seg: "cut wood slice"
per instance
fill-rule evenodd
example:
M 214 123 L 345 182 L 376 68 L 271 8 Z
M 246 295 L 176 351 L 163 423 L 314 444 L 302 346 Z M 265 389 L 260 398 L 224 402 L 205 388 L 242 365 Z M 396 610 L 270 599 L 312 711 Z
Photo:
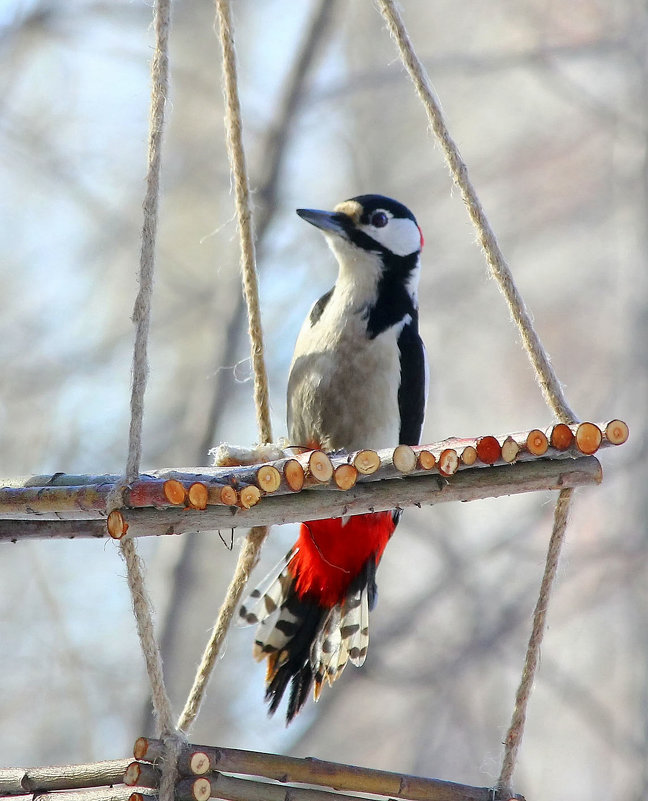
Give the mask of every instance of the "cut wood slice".
M 358 475 L 358 470 L 354 465 L 348 464 L 340 464 L 335 469 L 333 478 L 336 485 L 342 490 L 347 490 L 352 488 L 356 483 Z
M 120 539 L 127 532 L 128 526 L 120 510 L 115 509 L 108 515 L 107 522 L 107 530 L 110 536 L 114 539 Z
M 538 429 L 534 429 L 528 432 L 526 440 L 526 447 L 527 451 L 537 456 L 542 456 L 547 452 L 549 443 L 545 434 Z
M 185 503 L 186 492 L 182 483 L 175 479 L 168 479 L 164 484 L 164 494 L 169 503 L 175 505 L 180 505 Z
M 461 462 L 467 466 L 471 466 L 476 463 L 477 457 L 477 452 L 476 448 L 471 445 L 465 447 L 461 453 Z
M 602 432 L 594 423 L 584 422 L 579 425 L 576 431 L 575 438 L 577 447 L 583 454 L 590 455 L 596 452 L 600 446 L 602 441 Z
M 443 475 L 448 476 L 453 475 L 457 471 L 459 464 L 459 458 L 457 452 L 453 449 L 445 449 L 440 453 L 437 464 L 439 472 Z
M 416 466 L 416 454 L 410 446 L 405 444 L 399 444 L 394 450 L 392 459 L 394 465 L 399 472 L 406 474 L 414 470 Z
M 228 485 L 225 485 L 219 488 L 220 503 L 230 506 L 236 506 L 238 498 L 236 490 L 232 486 Z
M 138 762 L 131 762 L 128 766 L 124 774 L 124 783 L 129 786 L 136 786 L 139 782 L 142 772 L 142 765 Z
M 257 470 L 256 477 L 257 482 L 260 489 L 267 493 L 275 492 L 279 487 L 281 483 L 281 474 L 274 466 L 267 464 L 262 466 Z
M 501 456 L 501 448 L 497 439 L 493 436 L 488 435 L 482 437 L 477 440 L 476 447 L 477 455 L 481 462 L 491 465 L 495 463 Z
M 367 449 L 357 453 L 354 459 L 353 463 L 360 474 L 369 475 L 377 471 L 380 466 L 380 458 L 376 452 L 376 451 Z
M 249 486 L 242 487 L 239 492 L 239 505 L 245 509 L 249 509 L 259 503 L 261 496 L 260 490 L 255 485 L 247 485 Z
M 194 751 L 189 755 L 188 762 L 188 769 L 195 775 L 200 776 L 207 773 L 211 770 L 211 761 L 208 754 L 203 751 Z
M 211 782 L 206 778 L 197 778 L 192 784 L 192 788 L 191 793 L 195 801 L 208 801 L 211 795 Z
M 605 429 L 605 437 L 611 444 L 618 445 L 625 443 L 627 441 L 629 434 L 629 427 L 624 421 L 616 419 L 608 423 Z
M 501 448 L 501 457 L 505 462 L 510 463 L 514 462 L 520 452 L 521 448 L 514 438 L 509 436 L 503 441 Z
M 133 754 L 136 760 L 144 759 L 148 755 L 149 751 L 149 739 L 145 737 L 138 737 L 134 744 L 133 750 Z M 153 761 L 149 759 L 148 761 Z
M 304 482 L 304 470 L 300 463 L 295 459 L 288 459 L 283 466 L 283 472 L 286 483 L 292 491 L 297 492 L 303 488 Z
M 421 469 L 425 470 L 429 470 L 435 467 L 436 463 L 436 458 L 433 453 L 427 450 L 421 450 L 418 455 L 418 462 Z
M 194 508 L 200 510 L 204 510 L 207 506 L 209 495 L 207 487 L 203 482 L 194 482 L 189 488 L 187 494 L 189 505 Z
M 564 423 L 558 423 L 551 428 L 550 438 L 550 442 L 553 447 L 560 451 L 567 450 L 572 444 L 574 439 L 574 435 L 570 427 Z
M 327 483 L 331 480 L 333 473 L 333 466 L 331 460 L 323 451 L 316 450 L 311 453 L 308 462 L 308 469 L 311 476 L 321 483 Z

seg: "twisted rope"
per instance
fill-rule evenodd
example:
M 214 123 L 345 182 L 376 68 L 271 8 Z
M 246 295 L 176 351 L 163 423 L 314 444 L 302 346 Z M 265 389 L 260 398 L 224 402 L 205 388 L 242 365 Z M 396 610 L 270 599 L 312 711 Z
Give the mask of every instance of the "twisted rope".
M 170 22 L 170 0 L 157 0 L 154 11 L 154 23 L 156 46 L 151 67 L 152 81 L 146 186 L 143 208 L 143 221 L 139 268 L 139 288 L 134 305 L 132 319 L 135 326 L 135 338 L 133 352 L 128 453 L 125 475 L 125 485 L 138 477 L 141 462 L 144 398 L 149 370 L 147 349 L 150 324 L 160 185 L 161 151 L 165 106 L 168 89 L 168 42 Z M 127 569 L 127 577 L 138 634 L 146 665 L 158 728 L 167 746 L 160 786 L 160 801 L 173 801 L 177 776 L 177 757 L 183 741 L 174 726 L 172 709 L 164 681 L 161 655 L 155 637 L 152 605 L 146 590 L 142 564 L 132 537 L 121 537 L 120 550 Z M 109 510 L 122 504 L 121 487 L 109 501 Z
M 526 350 L 546 402 L 561 422 L 572 422 L 578 420 L 567 401 L 549 358 L 533 326 L 532 321 L 468 174 L 468 170 L 449 131 L 425 70 L 415 51 L 394 0 L 378 0 L 381 13 L 398 48 L 403 63 L 424 106 L 431 127 L 441 146 L 452 176 L 460 190 L 486 258 L 491 275 L 496 281 L 508 305 L 510 313 L 519 330 Z M 504 751 L 500 776 L 497 785 L 500 798 L 504 799 L 512 796 L 510 785 L 524 731 L 528 704 L 536 671 L 545 627 L 546 615 L 565 532 L 573 490 L 563 490 L 559 495 L 555 510 L 553 529 L 547 554 L 545 569 L 533 618 L 533 624 L 511 722 L 504 743 Z
M 531 362 L 546 401 L 561 422 L 575 422 L 577 418 L 568 403 L 542 343 L 533 326 L 530 315 L 516 286 L 510 269 L 504 257 L 488 219 L 469 177 L 467 168 L 461 157 L 458 147 L 451 136 L 423 65 L 415 51 L 394 0 L 378 0 L 381 13 L 398 48 L 403 63 L 423 104 L 431 127 L 441 146 L 452 176 L 460 191 L 472 222 L 475 227 L 492 276 L 496 281 L 507 303 L 512 317 L 519 329 L 523 343 Z
M 549 544 L 545 568 L 533 617 L 532 629 L 528 645 L 520 684 L 517 691 L 512 719 L 504 742 L 505 749 L 498 786 L 503 798 L 510 794 L 510 784 L 523 734 L 529 697 L 532 689 L 535 674 L 539 659 L 540 649 L 545 629 L 546 617 L 559 559 L 565 535 L 573 489 L 565 489 L 560 492 L 555 509 L 553 529 Z
M 222 55 L 225 107 L 226 145 L 232 174 L 241 251 L 240 261 L 247 309 L 252 365 L 254 373 L 254 397 L 260 442 L 270 442 L 272 438 L 267 377 L 264 354 L 249 186 L 242 136 L 242 118 L 239 98 L 234 37 L 229 0 L 215 0 L 216 16 Z M 183 732 L 187 732 L 195 720 L 206 691 L 207 685 L 250 573 L 257 561 L 263 543 L 268 533 L 268 527 L 254 527 L 248 534 L 241 548 L 235 570 L 198 668 L 193 684 L 177 725 Z
M 242 135 L 242 120 L 239 96 L 234 35 L 229 0 L 216 0 L 216 15 L 222 52 L 223 86 L 225 105 L 226 144 L 233 182 L 236 212 L 240 243 L 240 262 L 244 291 L 248 312 L 248 327 L 251 349 L 251 358 L 254 377 L 254 397 L 260 440 L 263 444 L 272 440 L 267 373 L 265 363 L 252 219 L 249 185 Z

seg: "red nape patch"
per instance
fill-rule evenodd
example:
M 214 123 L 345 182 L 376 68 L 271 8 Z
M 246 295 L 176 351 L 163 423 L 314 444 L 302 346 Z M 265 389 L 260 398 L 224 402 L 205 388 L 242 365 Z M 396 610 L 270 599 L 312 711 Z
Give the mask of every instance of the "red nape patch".
M 300 598 L 306 594 L 324 606 L 331 607 L 344 598 L 350 583 L 358 574 L 369 557 L 373 555 L 377 564 L 395 528 L 391 511 L 351 516 L 344 523 L 342 518 L 311 521 L 302 523 L 297 544 L 297 552 L 289 564 L 296 581 L 295 588 Z
M 417 225 L 420 235 L 420 248 L 423 249 L 425 242 L 423 233 L 420 227 L 420 226 Z

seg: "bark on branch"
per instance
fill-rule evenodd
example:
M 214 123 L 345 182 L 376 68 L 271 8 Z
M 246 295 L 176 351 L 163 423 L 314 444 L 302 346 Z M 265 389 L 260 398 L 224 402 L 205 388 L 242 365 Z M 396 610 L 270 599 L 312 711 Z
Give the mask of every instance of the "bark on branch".
M 285 523 L 455 501 L 467 501 L 541 490 L 556 490 L 580 486 L 600 484 L 602 477 L 601 465 L 595 457 L 582 457 L 578 459 L 545 459 L 484 469 L 470 468 L 447 477 L 437 474 L 417 475 L 356 484 L 349 491 L 341 491 L 334 485 L 322 485 L 297 493 L 264 497 L 262 502 L 248 509 L 222 506 L 208 506 L 204 511 L 180 508 L 154 509 L 150 508 L 124 509 L 113 512 L 115 536 L 126 533 L 131 536 L 147 536 L 209 531 Z M 105 520 L 58 520 L 37 522 L 33 520 L 0 520 L 0 540 L 16 540 L 29 538 L 92 537 L 107 536 Z
M 188 777 L 178 784 L 178 798 L 184 801 L 205 801 L 210 797 L 225 798 L 231 801 L 327 801 L 356 799 L 356 796 L 293 787 L 294 783 L 309 784 L 345 792 L 370 794 L 412 801 L 492 801 L 494 795 L 490 788 L 476 787 L 450 782 L 324 761 L 312 758 L 299 758 L 234 749 L 189 744 L 182 749 L 178 765 L 180 774 Z M 161 758 L 163 750 L 160 740 L 140 738 L 135 743 L 134 753 L 137 758 L 154 762 Z M 278 782 L 289 787 L 225 776 L 221 771 L 243 775 L 258 776 Z
M 17 795 L 56 790 L 73 790 L 82 788 L 97 787 L 121 783 L 126 769 L 132 760 L 126 759 L 119 759 L 79 765 L 51 766 L 24 769 L 20 768 L 0 769 L 0 795 Z

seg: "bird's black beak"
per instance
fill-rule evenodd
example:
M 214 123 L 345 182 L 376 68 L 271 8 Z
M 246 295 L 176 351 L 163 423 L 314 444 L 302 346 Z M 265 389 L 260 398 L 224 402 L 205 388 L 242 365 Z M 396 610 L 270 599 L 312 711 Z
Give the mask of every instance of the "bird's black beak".
M 331 232 L 348 239 L 347 226 L 349 219 L 345 214 L 339 212 L 333 212 L 309 209 L 297 209 L 296 213 L 303 219 L 325 232 Z

